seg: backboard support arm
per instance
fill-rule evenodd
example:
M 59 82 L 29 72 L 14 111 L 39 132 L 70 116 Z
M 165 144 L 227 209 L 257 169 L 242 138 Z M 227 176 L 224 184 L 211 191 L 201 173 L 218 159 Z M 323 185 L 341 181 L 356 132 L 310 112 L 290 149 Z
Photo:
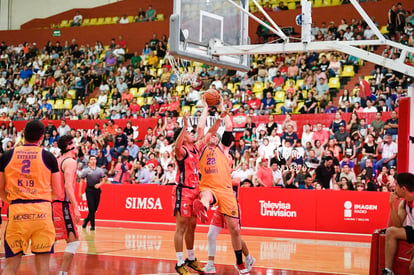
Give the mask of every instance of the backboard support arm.
M 335 50 L 343 52 L 364 60 L 383 66 L 410 76 L 414 77 L 414 67 L 405 64 L 404 61 L 409 53 L 414 54 L 414 48 L 389 40 L 384 37 L 371 19 L 362 8 L 357 0 L 350 0 L 351 3 L 377 36 L 378 40 L 335 41 L 309 41 L 310 33 L 310 27 L 302 28 L 302 42 L 291 42 L 287 39 L 283 39 L 284 34 L 274 21 L 270 21 L 276 28 L 271 27 L 246 10 L 242 9 L 241 10 L 253 19 L 261 24 L 268 29 L 281 37 L 284 41 L 283 43 L 269 44 L 239 45 L 241 46 L 228 46 L 218 43 L 211 44 L 211 51 L 212 55 L 235 55 L 258 54 L 271 54 L 289 52 L 301 52 L 312 51 Z M 393 59 L 376 54 L 360 48 L 357 46 L 373 46 L 375 45 L 387 45 L 401 50 L 401 56 L 397 59 Z M 309 7 L 309 1 L 305 0 L 301 0 L 302 6 L 302 17 L 305 24 L 311 24 L 311 10 Z M 267 13 L 260 6 L 259 10 L 269 19 Z M 231 0 L 225 0 L 227 1 L 240 9 L 238 5 Z M 254 0 L 252 0 L 255 4 L 261 6 Z

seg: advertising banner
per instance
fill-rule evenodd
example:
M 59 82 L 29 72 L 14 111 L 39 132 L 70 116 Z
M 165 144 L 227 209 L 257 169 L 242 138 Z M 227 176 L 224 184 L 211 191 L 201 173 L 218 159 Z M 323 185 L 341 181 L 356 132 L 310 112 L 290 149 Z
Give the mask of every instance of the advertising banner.
M 388 222 L 389 214 L 389 193 L 377 192 L 368 192 L 320 190 L 303 190 L 272 188 L 241 188 L 239 195 L 241 214 L 241 223 L 243 228 L 258 229 L 277 229 L 348 233 L 371 234 L 378 228 L 385 228 Z M 174 224 L 175 220 L 173 216 L 171 196 L 172 186 L 144 185 L 115 185 L 107 184 L 102 186 L 101 200 L 96 216 L 97 220 L 129 222 L 136 222 L 154 224 L 154 228 L 159 224 Z M 75 189 L 82 218 L 87 217 L 88 209 L 84 186 Z M 214 208 L 207 212 L 210 219 L 213 215 Z M 7 205 L 1 209 L 3 216 L 7 211 Z
M 275 188 L 242 188 L 240 194 L 241 214 L 241 223 L 243 227 L 271 228 L 286 229 L 315 230 L 316 226 L 315 222 L 316 210 L 316 193 L 311 190 L 295 190 Z
M 381 192 L 368 192 L 366 191 L 360 192 L 323 190 L 316 193 L 316 231 L 347 232 L 352 233 L 371 233 L 378 228 L 383 228 L 387 226 L 390 207 L 388 203 L 390 194 Z

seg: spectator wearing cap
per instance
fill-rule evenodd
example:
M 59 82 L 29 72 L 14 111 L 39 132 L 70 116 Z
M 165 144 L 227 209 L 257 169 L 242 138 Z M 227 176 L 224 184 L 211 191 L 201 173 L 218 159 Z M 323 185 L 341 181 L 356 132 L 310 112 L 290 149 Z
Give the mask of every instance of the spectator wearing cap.
M 333 137 L 339 145 L 341 145 L 345 143 L 346 138 L 350 136 L 348 131 L 345 130 L 345 123 L 343 122 L 341 122 L 337 131 L 335 132 Z
M 273 187 L 273 172 L 271 168 L 269 168 L 268 163 L 268 159 L 264 158 L 262 158 L 260 162 L 260 165 L 257 171 L 256 176 L 256 186 L 261 187 Z
M 50 117 L 52 113 L 52 109 L 53 109 L 51 104 L 47 102 L 46 98 L 42 99 L 42 103 L 40 107 L 43 117 L 44 116 L 48 118 Z
M 45 128 L 45 132 L 47 132 L 51 134 L 52 134 L 53 131 L 58 129 L 56 127 L 51 121 L 49 121 L 47 126 Z M 63 135 L 58 134 L 61 136 Z M 59 134 L 59 131 L 58 132 Z
M 316 168 L 315 173 L 316 177 L 315 178 L 321 185 L 323 189 L 330 189 L 330 185 L 332 180 L 333 182 L 333 177 L 335 173 L 333 163 L 333 159 L 330 155 L 323 160 L 323 162 Z
M 126 135 L 124 133 L 122 128 L 120 127 L 118 127 L 116 131 L 117 134 L 116 135 L 114 138 L 114 146 L 110 151 L 112 157 L 116 159 L 118 156 L 119 155 L 124 151 L 128 144 L 128 139 Z

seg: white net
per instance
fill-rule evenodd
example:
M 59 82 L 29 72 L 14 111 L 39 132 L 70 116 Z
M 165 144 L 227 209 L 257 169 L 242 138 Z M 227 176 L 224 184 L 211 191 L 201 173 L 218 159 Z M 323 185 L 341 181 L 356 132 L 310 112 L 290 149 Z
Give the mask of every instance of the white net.
M 193 85 L 196 83 L 198 75 L 195 71 L 191 69 L 190 62 L 190 61 L 182 59 L 182 58 L 175 57 L 172 55 L 168 54 L 166 57 L 169 61 L 171 65 L 172 69 L 172 73 L 176 75 L 177 77 L 177 85 Z

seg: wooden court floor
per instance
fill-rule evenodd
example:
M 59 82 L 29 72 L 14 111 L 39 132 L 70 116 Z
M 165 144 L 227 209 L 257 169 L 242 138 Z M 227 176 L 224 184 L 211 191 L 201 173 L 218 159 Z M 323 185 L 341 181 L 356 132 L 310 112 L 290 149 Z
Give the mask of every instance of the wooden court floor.
M 107 227 L 97 227 L 96 231 L 91 231 L 79 228 L 81 244 L 69 274 L 165 274 L 176 274 L 174 268 L 175 262 L 175 254 L 173 246 L 173 230 L 157 230 Z M 280 236 L 243 236 L 250 250 L 250 254 L 256 258 L 256 263 L 251 274 L 282 274 L 286 275 L 295 274 L 368 274 L 369 266 L 370 243 L 366 241 L 344 241 L 341 237 L 325 239 L 320 235 L 317 239 L 285 237 L 281 233 Z M 217 243 L 216 268 L 218 274 L 237 274 L 233 267 L 235 260 L 229 234 L 220 234 Z M 196 241 L 195 245 L 196 257 L 204 264 L 207 260 L 207 233 L 196 233 Z M 57 274 L 65 245 L 64 241 L 59 241 L 54 249 L 56 253 L 52 256 L 50 265 L 52 274 Z M 34 256 L 29 254 L 23 258 L 18 274 L 34 274 Z M 0 268 L 4 268 L 4 249 L 2 244 L 0 250 L 1 261 Z

